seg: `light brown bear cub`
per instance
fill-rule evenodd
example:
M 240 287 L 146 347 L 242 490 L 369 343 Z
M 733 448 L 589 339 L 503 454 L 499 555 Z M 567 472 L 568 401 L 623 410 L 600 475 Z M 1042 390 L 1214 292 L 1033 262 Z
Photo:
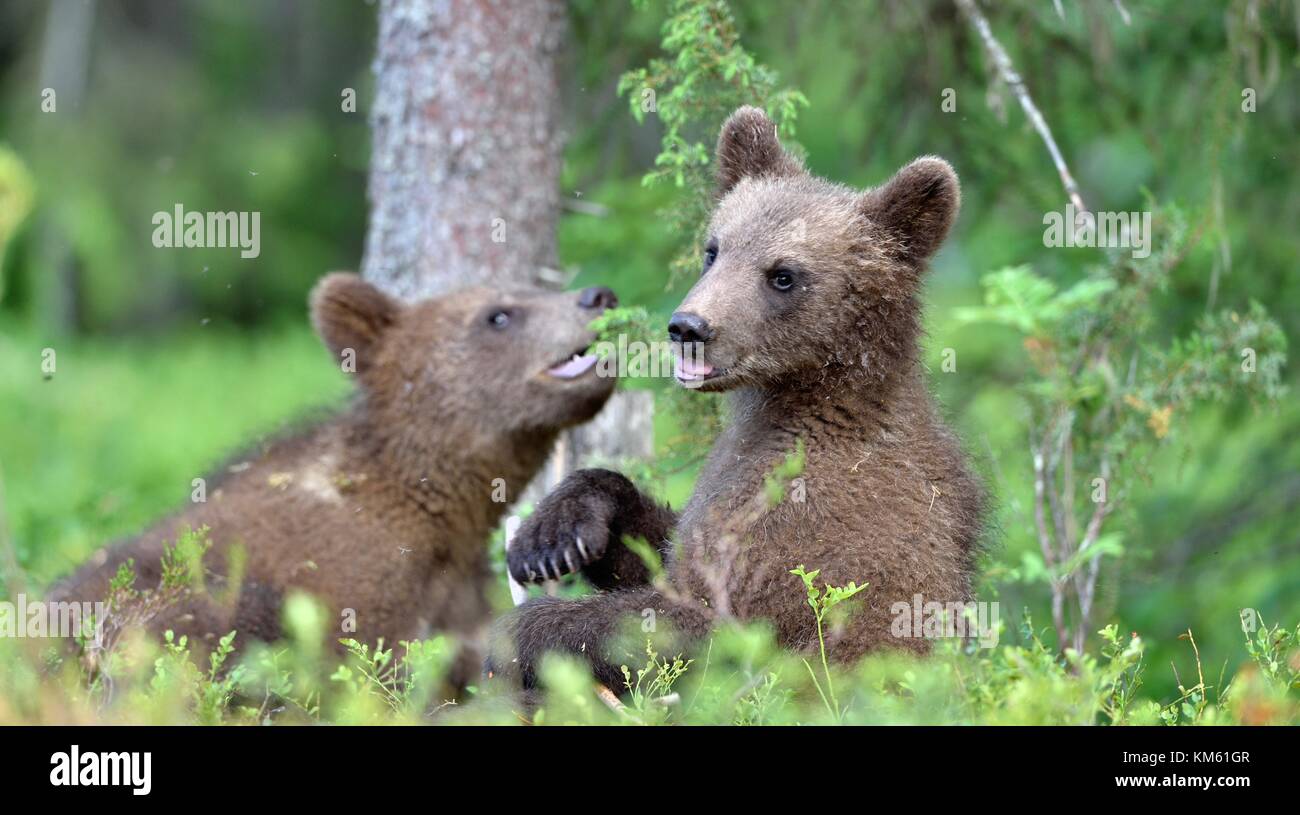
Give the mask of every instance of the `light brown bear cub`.
M 615 381 L 595 374 L 596 357 L 584 353 L 595 338 L 586 326 L 616 299 L 609 289 L 591 288 L 578 293 L 505 292 L 475 287 L 410 305 L 401 304 L 353 274 L 332 274 L 320 281 L 311 297 L 311 317 L 317 332 L 345 370 L 354 370 L 359 387 L 355 406 L 334 419 L 272 444 L 262 453 L 231 466 L 221 483 L 208 483 L 207 502 L 194 504 L 134 539 L 104 551 L 52 591 L 52 600 L 104 601 L 111 577 L 128 557 L 135 562 L 140 587 L 157 585 L 162 548 L 184 527 L 209 526 L 212 548 L 205 560 L 211 592 L 190 597 L 155 620 L 155 628 L 171 628 L 201 645 L 234 629 L 240 642 L 279 637 L 282 599 L 297 589 L 322 599 L 331 617 L 330 635 L 391 644 L 440 631 L 468 637 L 485 624 L 490 611 L 484 592 L 489 573 L 486 540 L 506 507 L 542 465 L 560 430 L 591 418 L 607 400 Z M 223 585 L 236 546 L 245 555 L 237 591 Z
M 715 442 L 686 509 L 678 516 L 642 494 L 623 476 L 606 470 L 580 470 L 543 500 L 512 543 L 508 566 L 517 580 L 535 580 L 577 567 L 606 591 L 574 601 L 540 597 L 521 606 L 499 626 L 489 669 L 533 685 L 540 655 L 554 649 L 589 660 L 599 680 L 621 688 L 619 665 L 644 662 L 644 641 L 622 644 L 615 635 L 625 616 L 645 619 L 649 608 L 688 639 L 702 637 L 719 617 L 768 620 L 789 649 L 815 648 L 818 634 L 801 581 L 789 571 L 802 563 L 829 584 L 869 583 L 856 613 L 827 643 L 833 658 L 849 661 L 884 645 L 924 652 L 926 640 L 891 636 L 894 603 L 968 601 L 982 523 L 984 494 L 927 392 L 917 350 L 921 311 L 918 297 L 927 260 L 941 244 L 959 210 L 959 185 L 951 166 L 938 158 L 918 158 L 881 187 L 861 192 L 814 177 L 780 146 L 773 123 L 759 109 L 741 108 L 723 126 L 717 149 L 718 202 L 709 227 L 702 274 L 668 325 L 671 340 L 703 350 L 679 360 L 678 378 L 684 385 L 731 394 L 731 422 Z M 802 442 L 807 457 L 799 491 L 773 507 L 763 500 L 765 476 Z M 654 588 L 643 565 L 621 542 L 623 534 L 658 543 L 667 563 L 668 584 Z

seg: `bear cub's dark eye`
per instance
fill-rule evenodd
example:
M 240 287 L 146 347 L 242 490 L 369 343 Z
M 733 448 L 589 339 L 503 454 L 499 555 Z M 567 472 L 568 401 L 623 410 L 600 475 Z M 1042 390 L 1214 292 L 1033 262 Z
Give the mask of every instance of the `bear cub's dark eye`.
M 498 310 L 491 313 L 488 318 L 488 323 L 493 327 L 499 329 L 503 329 L 509 325 L 510 319 L 510 314 L 504 310 Z
M 792 272 L 783 268 L 773 269 L 769 277 L 769 282 L 772 287 L 778 291 L 782 292 L 786 292 L 792 289 L 795 284 L 795 278 Z
M 707 271 L 715 262 L 718 254 L 718 249 L 716 243 L 711 243 L 704 249 L 703 271 Z

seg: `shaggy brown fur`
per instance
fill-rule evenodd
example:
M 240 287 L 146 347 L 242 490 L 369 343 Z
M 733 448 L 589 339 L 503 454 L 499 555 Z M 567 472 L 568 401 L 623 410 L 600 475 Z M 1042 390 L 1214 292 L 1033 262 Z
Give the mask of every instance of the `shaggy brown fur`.
M 211 585 L 221 587 L 234 547 L 241 547 L 247 558 L 238 590 L 193 596 L 155 622 L 202 644 L 235 629 L 240 642 L 278 637 L 282 597 L 294 589 L 311 593 L 324 602 L 332 616 L 330 636 L 392 643 L 441 631 L 469 637 L 486 622 L 487 538 L 507 506 L 541 466 L 559 431 L 594 416 L 609 396 L 614 382 L 590 372 L 565 380 L 547 372 L 595 340 L 587 325 L 602 310 L 617 303 L 608 289 L 587 289 L 583 293 L 501 292 L 475 287 L 406 307 L 352 274 L 332 274 L 320 282 L 311 297 L 312 324 L 338 360 L 354 359 L 359 396 L 354 407 L 338 418 L 271 445 L 262 454 L 235 464 L 206 498 L 128 542 L 103 551 L 51 593 L 54 600 L 101 601 L 119 564 L 133 558 L 142 588 L 157 584 L 162 550 L 182 526 L 208 526 L 213 547 L 206 559 Z M 345 608 L 355 611 L 355 633 L 342 630 Z
M 519 580 L 539 580 L 577 565 L 607 591 L 575 601 L 546 598 L 530 601 L 501 623 L 489 668 L 533 684 L 536 662 L 547 649 L 585 656 L 602 682 L 621 688 L 619 665 L 643 662 L 644 633 L 624 646 L 614 637 L 622 616 L 666 618 L 687 639 L 702 636 L 720 615 L 770 621 L 783 644 L 795 650 L 815 647 L 818 635 L 802 584 L 789 570 L 803 563 L 830 584 L 870 583 L 855 614 L 827 643 L 834 658 L 847 661 L 884 645 L 924 652 L 925 640 L 891 636 L 892 604 L 913 601 L 963 602 L 969 599 L 984 502 L 981 487 L 969 472 L 958 442 L 943 424 L 924 385 L 917 357 L 921 276 L 957 214 L 960 188 L 951 166 L 938 158 L 918 158 L 881 187 L 863 193 L 811 176 L 780 147 L 772 122 L 758 109 L 742 108 L 726 122 L 717 145 L 719 201 L 711 221 L 703 274 L 669 324 L 674 340 L 703 342 L 703 361 L 712 369 L 703 380 L 683 383 L 731 394 L 731 422 L 717 440 L 680 517 L 657 505 L 616 472 L 587 470 L 577 473 L 546 498 L 520 530 L 510 551 L 510 571 Z M 806 452 L 801 501 L 791 496 L 772 509 L 761 499 L 765 476 L 802 440 Z M 659 543 L 669 562 L 667 586 L 651 586 L 620 539 L 625 533 Z

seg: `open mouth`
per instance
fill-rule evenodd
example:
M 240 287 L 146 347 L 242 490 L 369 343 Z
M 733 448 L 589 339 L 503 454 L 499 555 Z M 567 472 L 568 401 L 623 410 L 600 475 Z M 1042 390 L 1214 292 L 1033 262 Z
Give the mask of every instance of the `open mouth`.
M 674 373 L 678 382 L 687 387 L 697 387 L 709 380 L 717 378 L 725 373 L 725 369 L 719 369 L 699 359 L 688 356 L 674 356 Z
M 585 346 L 563 359 L 546 370 L 547 375 L 558 379 L 567 380 L 577 379 L 595 368 L 598 358 L 596 354 L 591 352 L 589 346 Z

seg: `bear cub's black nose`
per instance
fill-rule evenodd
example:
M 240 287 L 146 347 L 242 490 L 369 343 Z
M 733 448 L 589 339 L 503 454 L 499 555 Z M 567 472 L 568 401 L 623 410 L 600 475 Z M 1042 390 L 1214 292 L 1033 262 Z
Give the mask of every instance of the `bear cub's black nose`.
M 617 307 L 618 303 L 617 297 L 611 289 L 601 286 L 584 288 L 580 294 L 579 304 L 582 308 L 597 309 L 603 310 Z
M 668 327 L 668 333 L 671 341 L 675 343 L 698 343 L 706 342 L 713 336 L 713 332 L 705 319 L 696 314 L 685 312 L 677 312 L 672 315 Z

